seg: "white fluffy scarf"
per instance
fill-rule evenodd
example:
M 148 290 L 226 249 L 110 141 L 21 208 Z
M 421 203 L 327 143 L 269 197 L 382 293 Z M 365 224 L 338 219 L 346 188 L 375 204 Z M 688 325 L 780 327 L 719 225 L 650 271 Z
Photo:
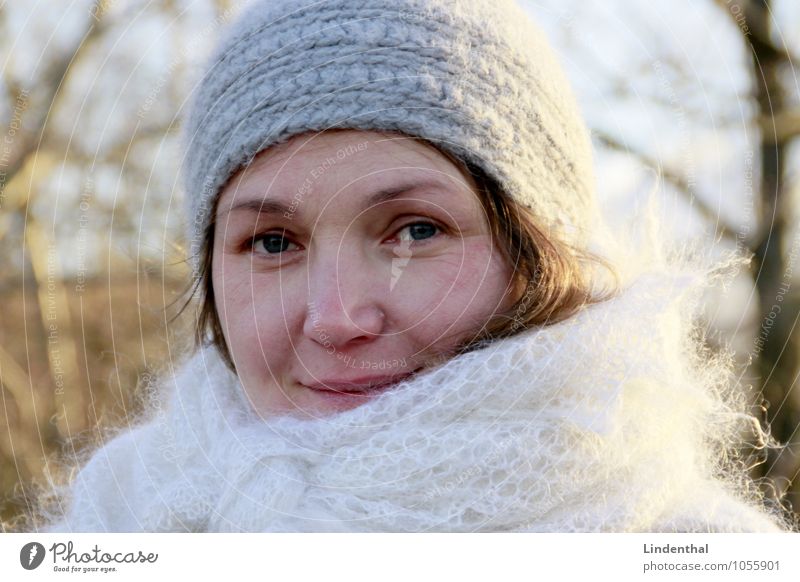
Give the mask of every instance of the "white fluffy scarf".
M 780 519 L 759 508 L 746 480 L 721 473 L 728 449 L 741 435 L 737 430 L 751 421 L 723 394 L 730 383 L 730 357 L 699 353 L 700 339 L 691 319 L 703 290 L 714 277 L 709 269 L 665 262 L 640 270 L 616 299 L 590 307 L 561 323 L 531 330 L 454 358 L 403 383 L 358 408 L 315 421 L 288 417 L 259 420 L 244 399 L 238 381 L 211 348 L 196 353 L 174 376 L 153 387 L 149 421 L 118 435 L 92 455 L 63 496 L 62 516 L 48 531 L 321 531 L 404 532 L 547 531 L 781 531 Z

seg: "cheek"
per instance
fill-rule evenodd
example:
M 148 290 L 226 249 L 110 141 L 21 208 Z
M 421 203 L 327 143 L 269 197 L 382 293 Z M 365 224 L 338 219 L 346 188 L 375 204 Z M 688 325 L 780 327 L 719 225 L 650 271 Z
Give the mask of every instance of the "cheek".
M 277 363 L 286 360 L 284 350 L 291 345 L 287 334 L 285 320 L 279 287 L 273 289 L 274 284 L 246 268 L 240 268 L 233 262 L 223 266 L 214 273 L 214 292 L 217 311 L 228 346 L 237 363 L 237 369 L 242 378 L 262 376 L 267 366 L 277 373 Z
M 465 329 L 477 323 L 481 324 L 502 304 L 511 273 L 489 237 L 477 236 L 464 239 L 464 244 L 451 252 L 434 259 L 417 262 L 411 261 L 407 273 L 402 273 L 397 286 L 402 288 L 398 296 L 408 312 L 414 314 L 413 320 L 420 328 L 439 333 L 451 326 L 453 330 Z

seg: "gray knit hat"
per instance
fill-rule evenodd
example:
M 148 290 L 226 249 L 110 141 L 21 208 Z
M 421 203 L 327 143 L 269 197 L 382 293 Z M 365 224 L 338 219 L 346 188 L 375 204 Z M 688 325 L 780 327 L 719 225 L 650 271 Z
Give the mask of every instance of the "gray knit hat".
M 194 92 L 184 128 L 186 205 L 191 259 L 195 267 L 216 198 L 227 180 L 261 151 L 300 133 L 335 128 L 398 131 L 425 139 L 462 160 L 474 163 L 498 182 L 505 192 L 535 211 L 547 226 L 558 230 L 568 242 L 581 242 L 595 208 L 590 141 L 569 86 L 543 33 L 513 0 L 258 0 L 248 7 L 222 38 Z

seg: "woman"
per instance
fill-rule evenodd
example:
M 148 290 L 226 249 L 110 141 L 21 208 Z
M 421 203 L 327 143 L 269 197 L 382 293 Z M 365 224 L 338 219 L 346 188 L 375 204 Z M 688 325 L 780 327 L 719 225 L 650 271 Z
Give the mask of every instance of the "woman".
M 659 244 L 652 219 L 636 233 L 611 235 L 601 219 L 593 193 L 590 144 L 571 92 L 542 34 L 512 1 L 379 0 L 256 1 L 224 37 L 195 92 L 185 127 L 185 176 L 190 255 L 200 296 L 199 347 L 176 373 L 146 387 L 151 397 L 148 416 L 94 453 L 70 485 L 59 491 L 49 531 L 780 531 L 787 528 L 776 511 L 765 508 L 735 455 L 742 427 L 756 427 L 730 384 L 728 358 L 705 353 L 691 318 L 704 288 L 743 264 L 736 256 L 714 266 L 689 253 L 670 254 Z

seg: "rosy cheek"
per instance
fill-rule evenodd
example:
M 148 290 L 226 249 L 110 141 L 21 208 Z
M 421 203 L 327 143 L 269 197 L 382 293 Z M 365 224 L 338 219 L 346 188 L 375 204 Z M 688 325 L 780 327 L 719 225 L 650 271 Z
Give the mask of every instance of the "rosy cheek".
M 465 240 L 463 248 L 458 254 L 458 264 L 450 274 L 451 281 L 455 281 L 457 287 L 462 288 L 476 289 L 482 286 L 496 274 L 496 262 L 493 257 L 492 250 L 488 243 L 478 236 Z
M 485 316 L 501 302 L 510 273 L 504 266 L 501 258 L 497 253 L 493 253 L 491 246 L 484 241 L 476 240 L 468 242 L 466 246 L 463 257 L 463 262 L 457 272 L 451 275 L 456 281 L 451 290 L 446 302 L 453 317 L 462 318 L 466 320 L 479 319 Z
M 394 312 L 395 319 L 402 320 L 403 329 L 415 329 L 414 335 L 423 330 L 430 328 L 432 332 L 439 333 L 459 318 L 461 313 L 470 309 L 470 299 L 474 294 L 475 282 L 480 276 L 470 260 L 459 250 L 433 259 L 410 263 L 404 272 L 400 273 L 394 289 L 389 293 L 386 305 Z

